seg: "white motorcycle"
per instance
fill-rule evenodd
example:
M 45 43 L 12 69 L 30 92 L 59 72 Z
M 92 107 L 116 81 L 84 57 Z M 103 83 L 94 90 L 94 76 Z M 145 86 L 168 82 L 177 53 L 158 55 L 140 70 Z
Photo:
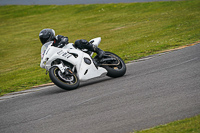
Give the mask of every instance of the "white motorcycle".
M 73 43 L 69 43 L 62 48 L 60 48 L 52 46 L 53 42 L 49 42 L 45 44 L 44 44 L 41 49 L 41 61 L 40 66 L 41 68 L 45 68 L 49 73 L 50 78 L 54 84 L 63 89 L 68 90 L 76 89 L 79 85 L 80 81 L 85 81 L 96 77 L 100 77 L 101 75 L 105 74 L 110 77 L 114 77 L 114 78 L 122 76 L 126 73 L 126 66 L 124 62 L 120 57 L 113 53 L 109 52 L 105 52 L 105 53 L 101 59 L 99 59 L 97 55 L 93 58 L 92 59 L 93 52 L 86 50 L 81 50 L 75 47 L 74 47 Z M 89 42 L 97 46 L 99 45 L 101 41 L 100 37 L 90 40 Z

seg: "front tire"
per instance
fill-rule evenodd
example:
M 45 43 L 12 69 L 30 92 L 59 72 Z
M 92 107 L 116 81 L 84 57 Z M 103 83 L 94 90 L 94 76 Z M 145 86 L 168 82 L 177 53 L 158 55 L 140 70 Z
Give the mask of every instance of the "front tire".
M 102 67 L 103 67 L 108 71 L 107 76 L 115 78 L 123 76 L 126 72 L 126 66 L 123 60 L 117 55 L 111 52 L 105 52 L 105 54 L 106 56 L 104 57 L 108 56 L 116 58 L 116 61 L 109 61 L 102 64 Z M 107 65 L 103 65 L 104 64 L 109 64 Z M 117 65 L 114 65 L 115 64 Z
M 65 74 L 62 73 L 58 67 L 54 66 L 55 67 L 50 68 L 49 72 L 49 76 L 53 83 L 59 87 L 65 90 L 72 90 L 78 88 L 80 82 L 79 79 L 74 72 L 71 71 L 71 73 L 69 75 Z

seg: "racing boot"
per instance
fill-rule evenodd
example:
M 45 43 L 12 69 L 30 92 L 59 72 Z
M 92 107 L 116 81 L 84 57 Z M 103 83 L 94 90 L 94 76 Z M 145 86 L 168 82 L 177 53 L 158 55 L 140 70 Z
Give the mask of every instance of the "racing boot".
M 99 48 L 95 45 L 87 41 L 87 40 L 82 39 L 80 40 L 76 40 L 75 43 L 75 47 L 82 49 L 88 49 L 89 51 L 97 53 L 97 56 L 101 59 L 103 56 L 105 52 Z
M 92 51 L 93 52 L 97 53 L 98 58 L 100 58 L 100 60 L 103 56 L 105 52 L 99 48 L 97 46 L 90 43 L 86 44 L 88 45 L 88 50 Z
M 95 45 L 91 44 L 93 45 L 93 50 L 96 54 L 97 53 L 98 58 L 100 58 L 101 59 L 105 53 L 104 51 L 99 48 Z

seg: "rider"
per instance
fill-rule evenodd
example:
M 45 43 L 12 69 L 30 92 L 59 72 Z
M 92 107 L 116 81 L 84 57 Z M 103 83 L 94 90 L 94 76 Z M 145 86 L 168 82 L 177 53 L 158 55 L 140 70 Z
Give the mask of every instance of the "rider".
M 67 37 L 60 35 L 55 36 L 55 31 L 52 29 L 43 29 L 41 32 L 40 30 L 39 37 L 42 44 L 43 45 L 48 42 L 51 41 L 53 41 L 53 46 L 61 48 L 65 46 L 67 43 L 68 45 L 68 37 Z M 99 48 L 95 45 L 94 45 L 86 40 L 82 39 L 80 40 L 76 40 L 74 44 L 74 46 L 80 49 L 88 49 L 89 51 L 96 52 L 99 58 L 103 58 L 102 57 L 104 53 L 104 51 Z

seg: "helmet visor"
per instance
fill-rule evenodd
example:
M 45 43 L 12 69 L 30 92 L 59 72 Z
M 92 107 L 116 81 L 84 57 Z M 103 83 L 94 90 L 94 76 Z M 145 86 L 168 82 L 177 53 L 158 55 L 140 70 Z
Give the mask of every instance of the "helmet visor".
M 48 38 L 39 37 L 42 44 L 44 45 L 48 40 Z

